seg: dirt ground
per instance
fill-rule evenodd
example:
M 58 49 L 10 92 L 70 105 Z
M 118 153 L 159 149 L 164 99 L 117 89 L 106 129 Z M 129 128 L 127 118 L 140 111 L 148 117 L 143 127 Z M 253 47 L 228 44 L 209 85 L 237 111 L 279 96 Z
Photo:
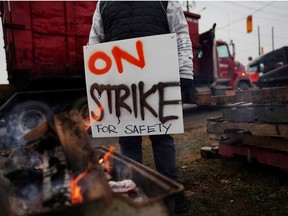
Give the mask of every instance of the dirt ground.
M 288 215 L 288 173 L 262 164 L 250 163 L 241 158 L 225 158 L 218 156 L 211 159 L 202 158 L 200 152 L 200 148 L 217 142 L 209 139 L 206 130 L 206 123 L 195 126 L 186 130 L 184 134 L 174 135 L 177 147 L 177 160 L 179 172 L 182 182 L 185 187 L 185 194 L 188 200 L 190 208 L 189 212 L 181 215 L 186 216 L 204 216 L 208 215 L 219 216 L 251 216 L 271 216 Z M 148 139 L 144 139 L 144 164 L 154 169 L 150 143 Z

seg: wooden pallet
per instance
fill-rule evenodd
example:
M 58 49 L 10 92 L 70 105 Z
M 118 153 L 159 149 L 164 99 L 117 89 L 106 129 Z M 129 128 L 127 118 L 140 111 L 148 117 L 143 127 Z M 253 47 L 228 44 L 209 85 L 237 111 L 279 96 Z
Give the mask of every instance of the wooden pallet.
M 288 124 L 280 123 L 272 123 L 250 122 L 233 122 L 225 120 L 223 117 L 217 118 L 209 118 L 207 121 L 207 130 L 208 134 L 217 134 L 219 135 L 227 133 L 232 130 L 236 130 L 247 131 L 251 133 L 251 135 L 257 136 L 274 137 L 279 137 L 288 138 Z
M 234 141 L 229 140 L 225 140 L 220 142 L 219 143 L 218 150 L 218 154 L 223 155 L 221 156 L 231 157 L 240 156 L 244 157 L 250 162 L 255 162 L 275 167 L 288 171 L 288 153 L 286 150 L 285 152 L 281 151 L 275 150 L 259 147 L 251 146 L 242 144 L 242 143 L 235 144 Z
M 288 123 L 288 103 L 267 103 L 263 104 L 243 103 L 237 103 L 239 104 L 234 104 L 225 106 L 222 110 L 223 118 L 228 121 L 237 122 L 253 122 L 258 123 L 256 122 L 275 123 Z
M 247 159 L 250 162 L 255 161 L 258 163 L 264 164 L 283 169 L 288 171 L 288 137 L 262 136 L 252 135 L 251 131 L 247 131 L 239 129 L 233 129 L 229 128 L 229 129 L 218 134 L 210 134 L 210 138 L 218 140 L 217 154 L 226 157 L 231 157 L 240 156 Z M 216 154 L 212 147 L 210 155 Z
M 224 96 L 220 96 L 212 97 L 211 102 L 213 104 L 222 105 L 227 104 L 231 104 L 241 102 L 261 103 L 274 102 L 288 102 L 288 86 L 283 86 L 285 87 L 262 88 L 262 89 L 257 88 L 243 91 L 235 91 L 227 92 L 228 94 Z
M 222 117 L 207 119 L 207 132 L 211 138 L 218 141 L 218 154 L 227 157 L 233 157 L 237 155 L 246 157 L 248 161 L 256 161 L 260 163 L 269 165 L 283 169 L 288 170 L 288 99 L 288 90 L 287 86 L 282 88 L 273 88 L 258 90 L 254 90 L 239 92 L 233 96 L 229 96 L 227 101 L 233 102 L 230 104 L 226 104 L 222 110 Z
M 250 134 L 247 132 L 242 133 L 242 131 L 238 132 L 231 132 L 221 136 L 212 136 L 209 138 L 217 140 L 218 142 L 222 142 L 225 140 L 229 140 L 229 143 L 235 144 L 239 144 L 247 146 L 252 146 L 262 148 L 269 149 L 277 151 L 286 152 L 288 153 L 288 138 L 276 137 L 258 136 L 254 136 Z

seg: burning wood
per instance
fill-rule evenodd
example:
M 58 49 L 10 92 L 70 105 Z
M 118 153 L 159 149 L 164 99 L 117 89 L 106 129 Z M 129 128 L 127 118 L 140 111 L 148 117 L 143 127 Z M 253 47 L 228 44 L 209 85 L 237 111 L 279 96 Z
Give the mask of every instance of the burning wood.
M 18 215 L 34 214 L 48 211 L 61 206 L 71 206 L 71 204 L 78 204 L 90 200 L 100 199 L 105 200 L 110 200 L 112 191 L 104 177 L 103 171 L 98 163 L 99 157 L 91 148 L 88 136 L 82 127 L 81 119 L 76 111 L 72 111 L 55 116 L 55 131 L 45 123 L 28 133 L 22 138 L 17 140 L 17 148 L 9 147 L 7 153 L 5 147 L 5 155 L 2 154 L 3 163 L 1 167 L 3 175 L 11 182 L 11 190 L 8 196 L 12 203 L 14 213 Z M 11 138 L 9 141 L 15 139 Z
M 19 215 L 25 215 L 46 214 L 51 215 L 61 209 L 65 209 L 64 216 L 67 212 L 74 212 L 75 209 L 80 210 L 89 203 L 93 203 L 93 215 L 98 215 L 104 212 L 109 212 L 115 215 L 115 209 L 121 209 L 124 213 L 128 208 L 134 216 L 138 210 L 131 209 L 131 205 L 127 205 L 126 200 L 131 204 L 143 205 L 150 202 L 155 204 L 155 195 L 159 192 L 165 192 L 166 196 L 172 192 L 169 188 L 175 184 L 170 182 L 165 188 L 162 188 L 168 180 L 150 170 L 128 159 L 117 157 L 113 145 L 109 150 L 101 151 L 92 149 L 89 138 L 82 124 L 80 115 L 77 111 L 73 110 L 68 112 L 62 113 L 54 116 L 54 125 L 43 124 L 26 134 L 23 139 L 19 140 L 16 148 L 9 147 L 10 142 L 2 146 L 8 146 L 9 153 L 0 155 L 0 170 L 4 177 L 9 180 L 10 185 L 8 188 L 7 199 L 11 207 L 11 214 Z M 166 216 L 166 210 L 160 206 L 155 206 L 163 211 Z M 179 191 L 179 186 L 175 185 L 174 191 Z M 158 199 L 162 199 L 163 195 L 156 197 Z M 84 212 L 80 212 L 76 215 L 80 215 Z M 13 141 L 13 138 L 6 140 Z M 4 152 L 1 147 L 0 152 Z M 112 200 L 113 198 L 113 202 L 106 202 Z M 153 197 L 153 201 L 149 197 Z M 149 175 L 152 175 L 151 180 Z
M 84 200 L 90 200 L 94 199 L 103 198 L 110 201 L 111 195 L 111 190 L 106 180 L 105 179 L 104 174 L 98 162 L 100 158 L 93 150 L 91 146 L 89 138 L 83 127 L 81 117 L 78 111 L 72 109 L 72 111 L 64 113 L 59 114 L 54 117 L 55 127 L 57 133 L 66 156 L 67 161 L 71 174 L 73 181 L 71 189 L 72 197 L 76 196 L 76 200 L 72 201 L 78 202 L 83 199 L 74 193 L 78 194 L 80 189 L 82 194 L 85 194 Z M 77 180 L 77 185 L 75 185 L 75 180 Z

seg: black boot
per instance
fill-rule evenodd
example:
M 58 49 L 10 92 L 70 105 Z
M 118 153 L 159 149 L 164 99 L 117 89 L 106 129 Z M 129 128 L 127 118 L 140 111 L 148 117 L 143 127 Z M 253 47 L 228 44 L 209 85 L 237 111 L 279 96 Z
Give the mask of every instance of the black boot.
M 184 213 L 188 212 L 189 208 L 188 203 L 186 197 L 185 197 L 183 192 L 181 193 L 179 193 L 174 195 L 175 205 L 175 213 L 177 214 Z

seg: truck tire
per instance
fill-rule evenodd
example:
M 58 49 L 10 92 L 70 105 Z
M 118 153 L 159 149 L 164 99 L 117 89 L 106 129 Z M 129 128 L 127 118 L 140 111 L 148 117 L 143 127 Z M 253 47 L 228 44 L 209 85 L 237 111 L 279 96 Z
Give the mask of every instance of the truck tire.
M 16 138 L 21 137 L 45 122 L 49 124 L 52 120 L 53 114 L 53 112 L 49 106 L 42 102 L 36 101 L 31 101 L 27 102 L 24 102 L 16 105 L 12 108 L 7 117 L 5 123 L 6 121 L 6 127 L 8 135 L 12 136 Z
M 250 87 L 248 83 L 246 82 L 240 82 L 237 87 L 238 89 L 243 90 L 249 90 Z

